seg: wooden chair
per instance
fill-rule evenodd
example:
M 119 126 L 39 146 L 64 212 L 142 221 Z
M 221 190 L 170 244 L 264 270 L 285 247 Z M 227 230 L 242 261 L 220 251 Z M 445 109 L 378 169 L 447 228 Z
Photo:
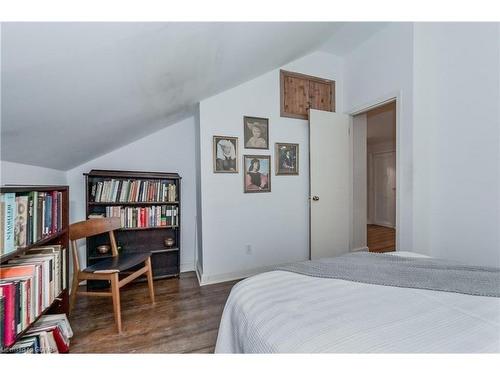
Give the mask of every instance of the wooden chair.
M 150 298 L 154 305 L 155 302 L 150 252 L 145 252 L 119 255 L 117 248 L 114 232 L 114 230 L 121 228 L 120 218 L 115 217 L 111 218 L 104 218 L 92 219 L 75 223 L 70 226 L 70 239 L 72 248 L 73 260 L 73 280 L 71 292 L 70 307 L 70 313 L 74 306 L 77 295 L 100 296 L 111 296 L 113 301 L 114 314 L 117 327 L 119 334 L 122 330 L 120 300 L 120 288 L 142 275 L 146 274 L 148 282 Z M 80 268 L 78 257 L 77 240 L 101 234 L 108 232 L 111 246 L 112 257 L 103 260 L 82 270 Z M 111 287 L 110 291 L 89 292 L 78 291 L 79 283 L 85 280 L 105 280 L 110 282 Z M 126 271 L 144 262 L 144 266 L 137 270 L 132 272 Z M 121 279 L 118 277 L 122 274 L 127 274 L 129 275 Z

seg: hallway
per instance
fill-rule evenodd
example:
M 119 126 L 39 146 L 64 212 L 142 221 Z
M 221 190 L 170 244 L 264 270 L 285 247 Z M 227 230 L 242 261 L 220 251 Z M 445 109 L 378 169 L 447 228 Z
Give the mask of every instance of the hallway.
M 367 239 L 368 247 L 370 252 L 384 252 L 395 251 L 395 230 L 396 229 L 377 225 L 369 224 L 367 226 Z

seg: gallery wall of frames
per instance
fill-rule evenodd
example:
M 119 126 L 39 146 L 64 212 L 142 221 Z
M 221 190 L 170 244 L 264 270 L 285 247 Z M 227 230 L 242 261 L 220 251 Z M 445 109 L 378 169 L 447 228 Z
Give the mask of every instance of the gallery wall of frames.
M 219 135 L 213 135 L 213 161 L 214 173 L 239 173 L 239 166 L 242 162 L 243 180 L 243 193 L 260 193 L 271 192 L 271 186 L 272 164 L 271 155 L 264 155 L 251 153 L 242 155 L 241 162 L 239 156 L 240 154 L 238 137 L 234 137 Z M 250 150 L 260 150 L 269 151 L 270 147 L 269 136 L 269 119 L 260 117 L 248 116 L 243 116 L 243 148 Z M 274 143 L 276 160 L 274 170 L 276 176 L 299 175 L 299 144 L 291 143 Z

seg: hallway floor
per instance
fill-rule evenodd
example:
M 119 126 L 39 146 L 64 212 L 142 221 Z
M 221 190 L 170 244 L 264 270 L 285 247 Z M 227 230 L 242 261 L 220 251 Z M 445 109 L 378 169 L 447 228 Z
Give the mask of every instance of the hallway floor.
M 367 237 L 368 247 L 370 252 L 384 252 L 395 251 L 395 230 L 396 229 L 377 225 L 369 224 L 367 227 Z

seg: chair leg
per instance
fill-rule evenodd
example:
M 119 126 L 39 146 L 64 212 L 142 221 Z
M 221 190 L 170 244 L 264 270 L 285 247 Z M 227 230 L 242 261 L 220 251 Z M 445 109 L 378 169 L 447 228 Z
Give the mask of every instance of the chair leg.
M 114 313 L 116 325 L 117 325 L 117 328 L 119 335 L 122 331 L 121 316 L 120 295 L 119 280 L 118 273 L 114 273 L 112 276 L 111 283 L 112 296 Z
M 73 274 L 73 278 L 72 285 L 70 299 L 69 313 L 70 315 L 74 307 L 76 301 L 77 291 L 79 285 L 78 272 L 76 272 Z
M 147 275 L 148 284 L 150 296 L 152 304 L 155 304 L 155 299 L 153 281 L 152 270 L 151 263 L 151 259 L 150 257 L 146 260 L 146 264 L 148 268 Z

